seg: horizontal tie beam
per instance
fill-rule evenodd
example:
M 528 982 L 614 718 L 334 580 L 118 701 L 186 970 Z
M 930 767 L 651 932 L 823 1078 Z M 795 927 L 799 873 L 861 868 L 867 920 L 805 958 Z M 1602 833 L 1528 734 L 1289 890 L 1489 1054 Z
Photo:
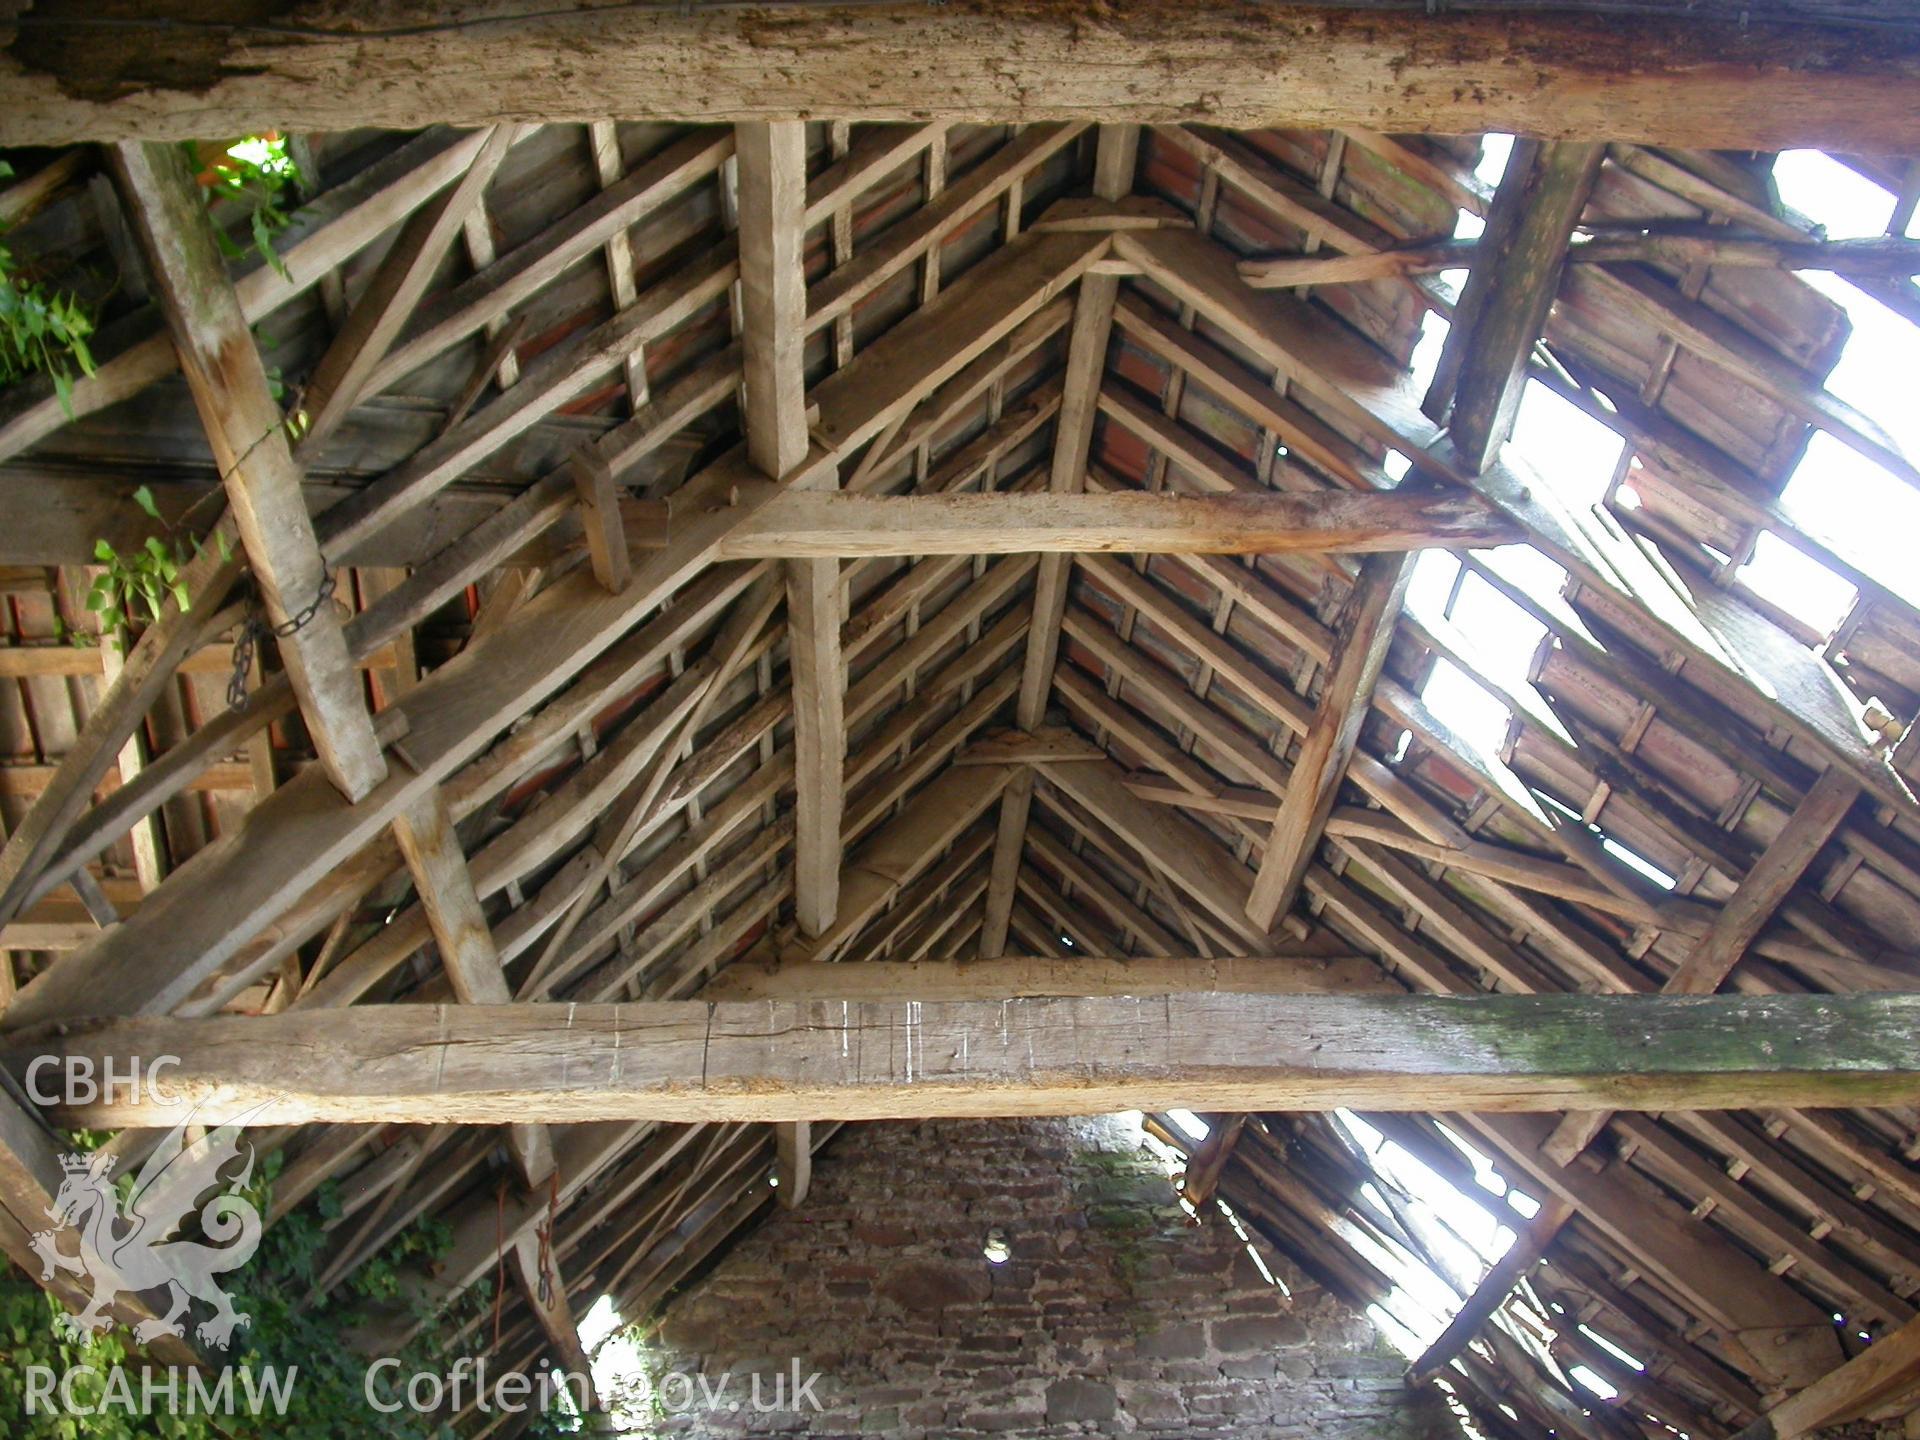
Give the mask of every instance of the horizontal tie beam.
M 47 1106 L 57 1124 L 89 1127 L 318 1121 L 478 1124 L 652 1119 L 673 1122 L 1082 1114 L 1128 1109 L 1489 1111 L 1642 1110 L 1894 1105 L 1920 1102 L 1920 995 L 1780 996 L 1422 996 L 1186 993 L 1042 998 L 647 1002 L 625 1005 L 368 1006 L 267 1016 L 114 1020 L 10 1037 L 0 1060 L 42 1102 L 72 1076 L 124 1076 L 172 1057 L 154 1085 L 74 1092 L 76 1103 Z

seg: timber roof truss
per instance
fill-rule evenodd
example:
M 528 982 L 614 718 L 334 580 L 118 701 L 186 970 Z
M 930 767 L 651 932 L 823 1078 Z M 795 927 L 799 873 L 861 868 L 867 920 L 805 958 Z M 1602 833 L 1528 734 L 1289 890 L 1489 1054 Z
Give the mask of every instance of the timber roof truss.
M 892 1002 L 1148 993 L 1852 996 L 1913 989 L 1920 961 L 1920 822 L 1893 724 L 1920 712 L 1920 619 L 1911 597 L 1783 509 L 1779 491 L 1813 433 L 1920 484 L 1898 442 L 1825 388 L 1847 322 L 1788 267 L 1832 263 L 1908 320 L 1920 317 L 1909 246 L 1825 243 L 1729 153 L 1629 144 L 1520 142 L 1498 189 L 1476 180 L 1477 139 L 1061 121 L 1029 123 L 546 124 L 302 136 L 306 200 L 273 265 L 225 264 L 177 151 L 154 142 L 61 153 L 0 200 L 19 241 L 111 279 L 97 367 L 63 399 L 26 381 L 0 399 L 0 479 L 18 499 L 0 542 L 10 602 L 0 903 L 15 1050 L 86 1017 L 124 1024 L 232 1016 L 229 1034 L 324 1046 L 345 1007 L 538 1001 Z M 1920 1185 L 1912 1106 L 1370 1115 L 1441 1174 L 1467 1175 L 1461 1135 L 1543 1206 L 1422 1366 L 1493 1436 L 1732 1433 L 1798 1391 L 1804 1420 L 1893 1410 L 1912 1380 L 1847 1385 L 1848 1357 L 1919 1345 Z M 342 1122 L 289 1127 L 278 1211 L 337 1179 L 350 1195 L 329 1286 L 424 1214 L 453 1225 L 442 1296 L 491 1273 L 505 1232 L 525 1283 L 505 1314 L 503 1364 L 569 1344 L 568 1299 L 646 1313 L 774 1199 L 799 1204 L 828 1112 L 586 1122 L 399 1125 L 329 1075 Z M 1421 1243 L 1361 1198 L 1378 1175 L 1322 1116 L 1222 1107 L 1206 1143 L 1149 1120 L 1190 1158 L 1187 1184 L 1359 1304 L 1395 1303 L 1375 1251 Z M 127 652 L 72 644 L 97 539 L 128 550 L 155 529 L 126 496 L 146 483 L 166 526 L 234 531 L 186 572 L 190 593 Z M 1523 611 L 1543 636 L 1522 672 L 1478 663 L 1474 633 L 1406 600 L 1426 548 Z M 1604 423 L 1625 445 L 1597 490 L 1501 447 L 1529 378 Z M 1844 622 L 1823 635 L 1746 588 L 1737 572 L 1765 531 L 1854 587 Z M 1509 716 L 1497 744 L 1459 733 L 1422 696 L 1440 663 L 1471 673 Z M 233 672 L 237 627 L 257 611 L 285 630 L 268 666 Z M 1430 388 L 1408 369 L 1429 314 L 1452 321 Z M 1607 1404 L 1567 1378 L 1578 1364 L 1618 1384 Z M 255 339 L 298 390 L 276 401 Z M 1462 210 L 1486 220 L 1480 240 L 1452 241 Z M 335 597 L 296 626 L 329 573 Z

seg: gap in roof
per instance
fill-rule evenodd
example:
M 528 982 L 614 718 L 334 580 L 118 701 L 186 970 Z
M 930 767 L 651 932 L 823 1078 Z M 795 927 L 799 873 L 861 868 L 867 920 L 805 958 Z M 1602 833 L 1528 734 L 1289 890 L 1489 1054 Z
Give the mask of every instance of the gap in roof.
M 1545 792 L 1536 789 L 1534 793 L 1545 806 L 1564 817 L 1572 824 L 1582 827 L 1599 842 L 1604 850 L 1641 875 L 1667 890 L 1673 890 L 1678 880 L 1614 837 L 1597 824 L 1587 821 L 1581 813 Z
M 1465 1191 L 1358 1113 L 1339 1109 L 1329 1118 L 1369 1163 L 1378 1180 L 1362 1188 L 1362 1196 L 1390 1232 L 1406 1221 L 1429 1253 L 1421 1257 L 1400 1244 L 1373 1243 L 1373 1257 L 1393 1285 L 1388 1304 L 1370 1306 L 1368 1312 L 1392 1344 L 1411 1360 L 1422 1354 L 1517 1237 L 1518 1221 L 1507 1223 L 1502 1211 L 1525 1219 L 1538 1208 L 1523 1208 L 1524 1196 L 1509 1187 L 1487 1156 L 1449 1133 L 1448 1138 L 1472 1164 L 1477 1185 L 1488 1193 L 1483 1197 Z M 1388 1185 L 1408 1201 L 1403 1216 L 1389 1207 L 1379 1188 Z
M 576 1332 L 589 1358 L 595 1388 L 611 1418 L 622 1426 L 635 1427 L 637 1433 L 645 1433 L 653 1419 L 650 1373 L 643 1359 L 642 1345 L 608 1296 L 603 1294 L 579 1321 Z
M 1912 582 L 1911 537 L 1920 533 L 1920 492 L 1825 433 L 1816 431 L 1781 494 L 1781 508 L 1804 530 L 1894 593 L 1920 604 L 1920 587 Z M 1920 371 L 1920 327 L 1830 271 L 1800 273 L 1800 277 L 1844 309 L 1852 329 L 1825 387 L 1875 421 L 1909 454 L 1920 455 L 1920 407 L 1911 402 L 1913 376 Z M 1510 444 L 1513 452 L 1546 477 L 1562 500 L 1578 505 L 1600 503 L 1613 485 L 1627 444 L 1618 433 L 1536 380 L 1526 384 Z M 1820 151 L 1796 150 L 1778 155 L 1772 172 L 1783 203 L 1839 239 L 1884 235 L 1896 201 L 1893 194 Z M 1737 576 L 1753 593 L 1826 638 L 1845 617 L 1858 594 L 1849 581 L 1783 538 L 1764 532 Z M 1427 703 L 1465 735 L 1486 736 L 1492 725 L 1489 696 L 1472 697 L 1437 666 Z M 1445 320 L 1429 311 L 1409 367 L 1422 388 L 1430 384 L 1449 328 Z M 1488 135 L 1474 175 L 1496 187 L 1511 160 L 1512 136 Z M 1485 224 L 1469 211 L 1460 210 L 1454 233 L 1460 239 L 1480 236 Z M 1458 292 L 1466 272 L 1453 270 L 1441 277 Z M 1637 506 L 1639 497 L 1626 488 L 1618 496 L 1627 509 Z M 1463 621 L 1461 631 L 1478 641 L 1478 630 Z M 1920 235 L 1920 216 L 1906 227 Z
M 1739 579 L 1757 595 L 1775 605 L 1817 632 L 1824 639 L 1835 631 L 1851 609 L 1859 593 L 1852 584 L 1770 531 L 1762 531 L 1747 562 L 1737 572 Z
M 1913 585 L 1912 537 L 1920 533 L 1920 491 L 1824 432 L 1816 432 L 1781 494 L 1781 508 L 1807 531 L 1895 594 L 1920 602 L 1920 588 Z M 1920 372 L 1920 327 L 1830 271 L 1802 271 L 1798 276 L 1844 309 L 1852 329 L 1825 387 L 1880 425 L 1909 456 L 1920 455 L 1920 408 L 1913 405 L 1913 377 Z M 1783 205 L 1823 228 L 1831 239 L 1882 236 L 1894 212 L 1894 195 L 1820 151 L 1795 150 L 1778 155 L 1772 173 Z M 1764 597 L 1818 629 L 1844 582 L 1813 559 L 1793 569 L 1776 557 L 1760 559 L 1755 576 L 1742 575 Z M 1907 225 L 1909 235 L 1920 234 L 1916 221 Z
M 1497 753 L 1504 742 L 1511 717 L 1509 706 L 1480 677 L 1510 694 L 1530 688 L 1533 657 L 1547 634 L 1546 627 L 1447 551 L 1426 550 L 1418 557 L 1406 601 L 1408 611 L 1430 631 L 1443 636 L 1450 627 L 1459 643 L 1459 657 L 1473 667 L 1469 672 L 1443 658 L 1436 662 L 1420 692 L 1423 701 L 1436 718 L 1489 757 Z M 1548 562 L 1548 573 L 1536 572 L 1537 578 L 1557 586 L 1564 574 Z

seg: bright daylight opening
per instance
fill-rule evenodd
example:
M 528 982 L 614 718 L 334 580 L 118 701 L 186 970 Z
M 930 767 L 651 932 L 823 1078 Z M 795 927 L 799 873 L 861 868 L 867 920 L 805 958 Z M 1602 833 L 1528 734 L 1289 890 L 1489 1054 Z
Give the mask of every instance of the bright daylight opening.
M 642 1341 L 625 1322 L 608 1295 L 602 1295 L 579 1321 L 578 1332 L 583 1347 L 590 1358 L 595 1388 L 606 1404 L 611 1420 L 620 1425 L 642 1427 L 652 1420 Z
M 1473 1183 L 1463 1188 L 1364 1118 L 1342 1111 L 1335 1122 L 1372 1163 L 1375 1180 L 1360 1189 L 1361 1212 L 1344 1238 L 1394 1281 L 1393 1301 L 1368 1313 L 1409 1358 L 1424 1352 L 1541 1206 L 1509 1184 L 1489 1159 L 1456 1133 L 1444 1131 L 1472 1171 Z M 1820 547 L 1905 599 L 1920 600 L 1911 550 L 1920 532 L 1920 492 L 1825 432 L 1814 431 L 1780 494 L 1781 511 L 1803 535 L 1761 530 L 1734 577 L 1757 600 L 1796 621 L 1811 644 L 1822 644 L 1843 623 L 1859 596 L 1857 584 L 1811 551 Z M 1421 693 L 1432 715 L 1485 755 L 1500 751 L 1548 631 L 1513 594 L 1547 605 L 1566 584 L 1566 572 L 1531 547 L 1510 547 L 1463 560 L 1439 550 L 1420 556 L 1407 597 L 1407 611 L 1459 660 L 1438 656 Z M 1828 272 L 1803 272 L 1801 278 L 1844 309 L 1850 331 L 1826 387 L 1882 427 L 1907 453 L 1920 453 L 1920 407 L 1912 403 L 1913 376 L 1920 371 L 1920 328 L 1859 288 Z M 1636 507 L 1622 436 L 1536 379 L 1526 386 L 1509 449 L 1529 468 L 1552 475 L 1556 494 L 1576 504 Z M 1645 1366 L 1617 1337 L 1580 1322 L 1523 1280 L 1496 1322 L 1535 1361 L 1599 1404 L 1620 1399 L 1619 1378 Z M 1781 155 L 1774 171 L 1782 201 L 1836 238 L 1884 235 L 1894 196 L 1823 153 L 1798 151 Z M 1676 878 L 1578 814 L 1546 801 L 1570 823 L 1582 826 L 1622 863 L 1664 889 Z M 1429 312 L 1410 365 L 1422 390 L 1432 381 L 1449 327 Z M 1489 137 L 1475 176 L 1489 187 L 1497 184 L 1512 151 L 1507 137 Z M 1468 240 L 1483 233 L 1482 220 L 1463 209 L 1454 234 Z M 1442 288 L 1457 296 L 1466 271 L 1443 273 Z M 1398 479 L 1409 469 L 1405 456 L 1389 469 Z
M 1780 496 L 1783 510 L 1799 525 L 1879 584 L 1912 603 L 1920 599 L 1912 553 L 1913 536 L 1920 535 L 1920 491 L 1824 432 L 1815 434 Z M 1843 308 L 1852 328 L 1843 352 L 1825 383 L 1828 390 L 1875 422 L 1908 455 L 1920 454 L 1920 408 L 1913 405 L 1914 377 L 1920 366 L 1920 327 L 1842 277 L 1823 271 L 1805 271 L 1799 277 Z M 1788 151 L 1779 156 L 1772 171 L 1783 205 L 1823 227 L 1829 239 L 1884 235 L 1896 197 L 1843 164 L 1817 151 Z M 1759 594 L 1817 629 L 1839 622 L 1829 619 L 1852 587 L 1815 559 L 1781 560 L 1782 544 L 1764 559 L 1759 550 L 1743 575 Z M 1920 232 L 1920 222 L 1909 222 L 1907 234 Z
M 1856 584 L 1810 550 L 1821 548 L 1908 602 L 1920 604 L 1920 572 L 1910 552 L 1920 529 L 1920 491 L 1825 432 L 1815 430 L 1780 493 L 1780 509 L 1801 536 L 1762 529 L 1733 577 L 1757 601 L 1796 622 L 1808 644 L 1822 644 L 1841 627 L 1860 595 Z M 1408 598 L 1409 613 L 1450 644 L 1460 662 L 1438 657 L 1421 694 L 1434 717 L 1482 755 L 1497 755 L 1512 723 L 1511 701 L 1530 685 L 1529 668 L 1547 630 L 1475 570 L 1443 551 L 1422 554 Z M 1876 422 L 1908 454 L 1920 454 L 1920 407 L 1912 403 L 1913 376 L 1920 371 L 1920 327 L 1846 280 L 1827 272 L 1800 272 L 1800 277 L 1844 309 L 1850 332 L 1825 388 Z M 1553 476 L 1555 494 L 1579 505 L 1600 505 L 1613 491 L 1617 505 L 1630 512 L 1642 503 L 1622 465 L 1627 446 L 1620 435 L 1537 379 L 1526 383 L 1509 449 L 1525 466 Z M 1819 151 L 1788 151 L 1779 156 L 1773 172 L 1785 208 L 1824 228 L 1829 238 L 1883 236 L 1896 200 L 1888 191 Z M 1551 599 L 1565 584 L 1566 573 L 1532 548 L 1518 545 L 1475 559 L 1534 601 Z M 1410 365 L 1421 388 L 1430 383 L 1444 346 L 1448 322 L 1429 311 Z M 1497 185 L 1512 153 L 1511 137 L 1488 136 L 1475 175 L 1487 188 Z M 1612 836 L 1596 833 L 1602 844 L 1624 863 L 1666 889 L 1674 879 Z M 1462 208 L 1454 235 L 1471 240 L 1485 229 L 1479 217 Z M 1442 272 L 1442 287 L 1457 296 L 1467 272 Z

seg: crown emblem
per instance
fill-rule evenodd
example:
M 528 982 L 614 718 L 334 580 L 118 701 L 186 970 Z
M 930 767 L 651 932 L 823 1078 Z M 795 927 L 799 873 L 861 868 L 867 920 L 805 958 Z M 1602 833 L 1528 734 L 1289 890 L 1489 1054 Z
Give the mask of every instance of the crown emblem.
M 60 1162 L 64 1171 L 69 1174 L 84 1174 L 88 1172 L 94 1157 L 86 1153 L 69 1153 L 60 1154 Z

